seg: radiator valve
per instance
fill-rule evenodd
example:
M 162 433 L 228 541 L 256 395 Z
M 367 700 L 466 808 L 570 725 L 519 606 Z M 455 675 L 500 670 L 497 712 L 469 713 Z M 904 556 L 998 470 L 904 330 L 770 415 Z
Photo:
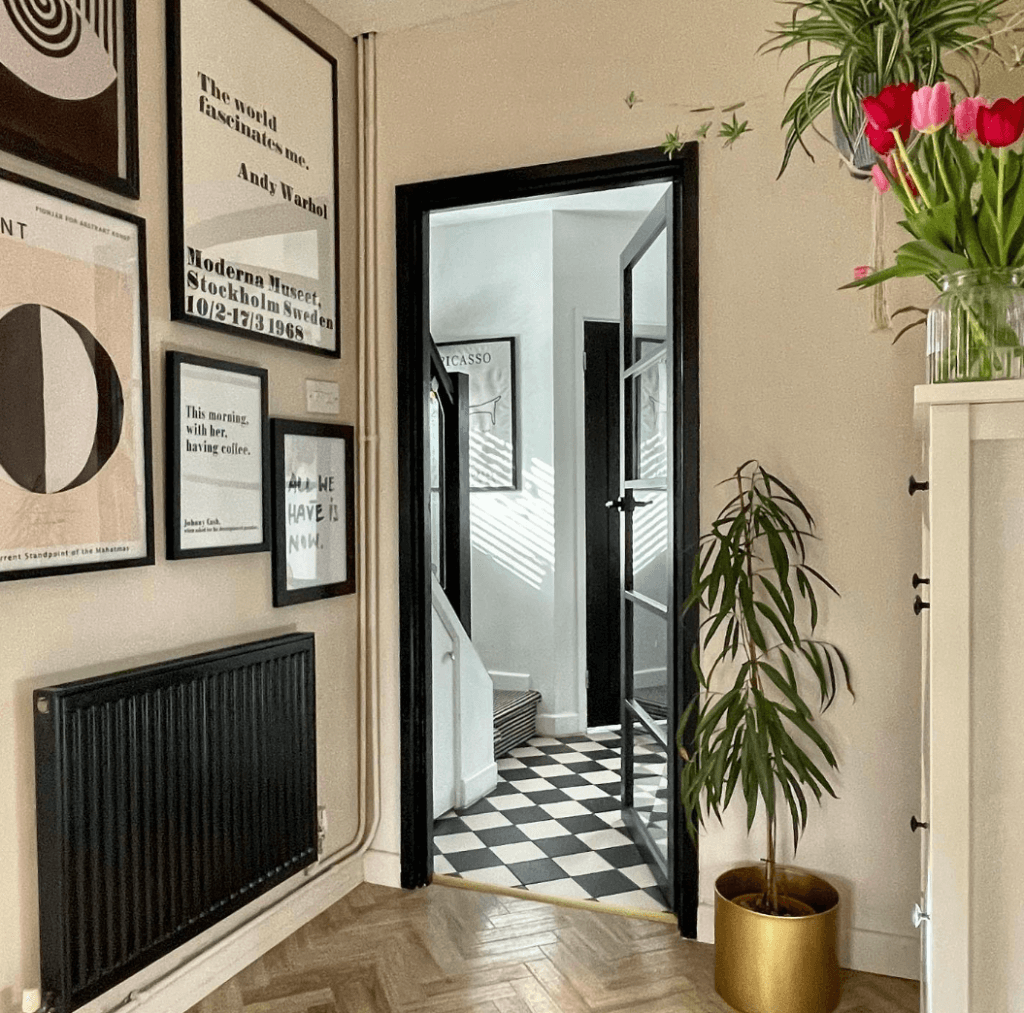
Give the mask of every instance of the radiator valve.
M 325 847 L 325 842 L 328 826 L 328 812 L 327 807 L 322 805 L 317 807 L 317 849 L 318 855 L 323 855 Z

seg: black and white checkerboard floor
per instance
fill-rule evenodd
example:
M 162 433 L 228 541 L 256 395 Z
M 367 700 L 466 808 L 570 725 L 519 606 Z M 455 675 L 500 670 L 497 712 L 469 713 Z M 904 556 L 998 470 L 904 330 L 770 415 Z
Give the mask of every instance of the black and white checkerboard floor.
M 560 738 L 537 737 L 498 761 L 499 781 L 495 791 L 468 809 L 450 811 L 434 822 L 434 871 L 478 882 L 523 889 L 558 898 L 598 901 L 641 910 L 666 911 L 664 899 L 650 871 L 623 825 L 620 808 L 620 735 L 618 729 Z M 667 816 L 666 759 L 664 749 L 648 735 L 635 736 L 635 803 L 656 836 L 663 839 Z

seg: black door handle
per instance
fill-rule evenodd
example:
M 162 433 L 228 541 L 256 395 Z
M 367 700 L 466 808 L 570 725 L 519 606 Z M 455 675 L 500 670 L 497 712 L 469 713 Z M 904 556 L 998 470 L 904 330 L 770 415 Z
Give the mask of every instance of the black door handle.
M 930 608 L 930 604 L 923 601 L 919 595 L 916 595 L 913 608 L 916 615 L 920 615 L 922 610 Z
M 912 816 L 910 822 L 911 831 L 915 832 L 919 829 L 928 829 L 929 824 L 925 822 L 919 822 L 916 818 L 916 816 Z
M 916 572 L 913 576 L 912 583 L 913 588 L 917 589 L 916 588 L 921 585 L 930 585 L 930 579 L 920 577 Z
M 929 481 L 918 482 L 912 474 L 909 479 L 908 488 L 909 495 L 913 496 L 918 491 L 927 491 L 929 488 Z
M 620 511 L 632 511 L 639 507 L 649 506 L 651 501 L 639 501 L 634 499 L 631 491 L 627 491 L 625 495 L 606 502 L 605 507 L 610 509 L 614 508 Z

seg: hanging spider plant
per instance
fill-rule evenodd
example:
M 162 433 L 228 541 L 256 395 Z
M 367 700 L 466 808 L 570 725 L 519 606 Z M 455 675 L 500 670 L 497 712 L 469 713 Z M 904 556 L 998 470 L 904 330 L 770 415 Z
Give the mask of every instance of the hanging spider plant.
M 820 615 L 814 586 L 839 594 L 830 582 L 806 562 L 806 541 L 814 536 L 814 520 L 796 493 L 754 461 L 747 461 L 727 480 L 737 491 L 703 537 L 693 568 L 692 590 L 683 608 L 703 607 L 703 649 L 717 641 L 721 649 L 702 666 L 698 644 L 691 658 L 703 691 L 690 702 L 680 724 L 677 740 L 684 763 L 681 772 L 681 801 L 690 835 L 712 814 L 719 819 L 738 789 L 746 804 L 748 832 L 760 806 L 767 816 L 766 888 L 755 909 L 777 915 L 782 908 L 775 866 L 777 815 L 789 807 L 795 848 L 808 819 L 807 796 L 836 795 L 823 768 L 836 769 L 836 757 L 816 727 L 804 684 L 813 685 L 823 711 L 833 702 L 841 679 L 850 688 L 847 660 L 836 646 L 813 636 Z M 694 720 L 692 755 L 683 748 L 684 732 Z
M 906 82 L 932 86 L 940 76 L 959 85 L 965 95 L 975 95 L 980 86 L 979 59 L 997 51 L 993 40 L 1002 21 L 1000 12 L 1010 0 L 778 0 L 793 8 L 790 19 L 778 22 L 760 51 L 782 53 L 797 47 L 806 47 L 806 59 L 788 79 L 786 90 L 803 75 L 802 89 L 788 108 L 781 124 L 786 132 L 786 146 L 779 177 L 783 174 L 798 143 L 813 160 L 803 138 L 821 113 L 832 111 L 837 132 L 855 152 L 863 133 L 864 114 L 859 100 L 891 84 Z M 964 58 L 973 78 L 970 87 L 941 66 L 943 58 L 955 51 Z

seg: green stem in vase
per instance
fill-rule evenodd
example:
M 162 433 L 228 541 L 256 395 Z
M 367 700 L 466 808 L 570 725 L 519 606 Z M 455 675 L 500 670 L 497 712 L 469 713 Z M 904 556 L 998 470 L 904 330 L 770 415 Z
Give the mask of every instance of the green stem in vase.
M 997 223 L 999 264 L 1006 267 L 1006 239 L 1004 235 L 1004 196 L 1006 156 L 1007 148 L 999 148 L 998 163 L 997 192 Z
M 932 205 L 927 193 L 916 173 L 903 142 L 902 138 L 898 129 L 892 130 L 892 132 L 903 161 L 912 180 L 915 186 L 921 195 L 926 207 L 931 211 Z
M 932 138 L 938 170 L 948 198 L 955 199 L 955 194 L 947 174 L 940 146 L 938 133 L 932 133 Z

